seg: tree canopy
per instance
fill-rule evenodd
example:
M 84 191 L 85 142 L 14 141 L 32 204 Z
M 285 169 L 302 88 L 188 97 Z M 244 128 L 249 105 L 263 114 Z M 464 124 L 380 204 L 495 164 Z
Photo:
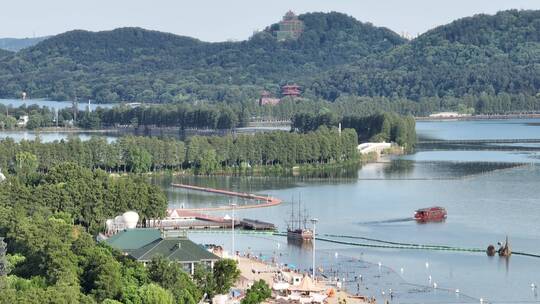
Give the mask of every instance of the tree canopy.
M 449 24 L 438 27 L 409 41 L 387 29 L 360 22 L 349 16 L 338 13 L 309 13 L 298 16 L 304 23 L 304 31 L 297 40 L 278 41 L 275 34 L 277 25 L 271 25 L 244 41 L 210 43 L 187 37 L 135 28 L 124 28 L 102 32 L 73 31 L 51 37 L 34 46 L 15 53 L 0 55 L 0 97 L 18 97 L 24 91 L 31 97 L 42 97 L 60 100 L 89 99 L 99 102 L 136 101 L 159 103 L 208 101 L 245 104 L 256 100 L 263 89 L 278 95 L 282 84 L 294 82 L 302 86 L 303 96 L 312 99 L 321 98 L 332 102 L 343 96 L 357 96 L 401 98 L 417 102 L 424 98 L 456 97 L 503 94 L 537 96 L 540 88 L 539 17 L 540 11 L 524 11 L 510 10 L 491 15 L 478 15 L 457 20 Z M 223 117 L 223 124 L 230 123 Z
M 220 285 L 208 285 L 191 279 L 178 264 L 159 257 L 152 260 L 147 267 L 133 259 L 95 240 L 95 236 L 106 220 L 125 210 L 137 210 L 143 218 L 163 216 L 167 204 L 163 193 L 144 179 L 127 177 L 111 177 L 99 169 L 92 170 L 70 163 L 62 162 L 43 172 L 35 172 L 33 178 L 23 178 L 21 172 L 16 172 L 0 185 L 0 303 L 85 303 L 170 304 L 174 303 L 195 304 L 202 298 L 203 291 L 213 294 L 229 290 L 224 288 L 238 277 L 236 265 L 228 262 L 216 263 L 219 267 L 208 276 L 220 281 Z

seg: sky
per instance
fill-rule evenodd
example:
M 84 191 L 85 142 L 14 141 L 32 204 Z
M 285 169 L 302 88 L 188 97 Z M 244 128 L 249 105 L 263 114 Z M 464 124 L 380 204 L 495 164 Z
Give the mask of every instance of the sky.
M 414 36 L 437 26 L 445 24 L 459 18 L 481 13 L 493 14 L 500 10 L 511 9 L 540 9 L 540 0 L 345 0 L 212 0 L 17 0 L 0 0 L 0 38 L 11 37 L 17 38 L 52 35 L 75 29 L 81 29 L 94 31 L 109 30 L 120 27 L 134 26 L 194 37 L 206 41 L 244 40 L 251 36 L 254 32 L 280 20 L 286 11 L 291 10 L 297 13 L 338 11 L 350 15 L 363 22 L 370 22 L 375 25 L 389 28 L 398 33 L 407 33 Z

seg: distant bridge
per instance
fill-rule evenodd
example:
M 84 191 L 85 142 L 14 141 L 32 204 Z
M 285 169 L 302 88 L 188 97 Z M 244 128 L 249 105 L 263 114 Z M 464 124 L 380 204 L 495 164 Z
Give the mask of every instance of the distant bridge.
M 460 140 L 422 140 L 417 142 L 417 144 L 425 145 L 432 144 L 500 144 L 523 143 L 540 143 L 540 139 L 532 139 L 482 139 Z

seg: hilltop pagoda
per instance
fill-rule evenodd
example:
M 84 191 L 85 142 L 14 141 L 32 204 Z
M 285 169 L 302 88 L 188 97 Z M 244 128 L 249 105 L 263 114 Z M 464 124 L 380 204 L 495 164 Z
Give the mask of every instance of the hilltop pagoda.
M 292 97 L 299 97 L 301 94 L 300 86 L 296 84 L 289 84 L 282 86 L 282 95 L 285 97 L 289 96 Z
M 281 22 L 279 22 L 279 29 L 276 33 L 277 39 L 279 41 L 283 41 L 291 39 L 298 39 L 302 33 L 304 28 L 304 24 L 293 11 L 288 11 L 283 18 Z

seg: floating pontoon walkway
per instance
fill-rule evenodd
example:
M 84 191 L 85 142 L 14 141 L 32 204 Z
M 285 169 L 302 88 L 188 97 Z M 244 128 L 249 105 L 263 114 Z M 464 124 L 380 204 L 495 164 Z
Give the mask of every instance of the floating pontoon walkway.
M 257 195 L 256 194 L 235 192 L 226 190 L 211 188 L 202 187 L 190 185 L 182 184 L 176 184 L 172 183 L 171 186 L 178 188 L 207 192 L 230 196 L 238 197 L 252 200 L 261 201 L 264 203 L 256 204 L 252 204 L 235 206 L 235 209 L 247 209 L 269 207 L 276 206 L 282 203 L 282 200 L 274 197 Z M 184 209 L 191 211 L 217 211 L 228 210 L 232 209 L 232 206 L 226 206 L 216 207 L 194 208 Z

